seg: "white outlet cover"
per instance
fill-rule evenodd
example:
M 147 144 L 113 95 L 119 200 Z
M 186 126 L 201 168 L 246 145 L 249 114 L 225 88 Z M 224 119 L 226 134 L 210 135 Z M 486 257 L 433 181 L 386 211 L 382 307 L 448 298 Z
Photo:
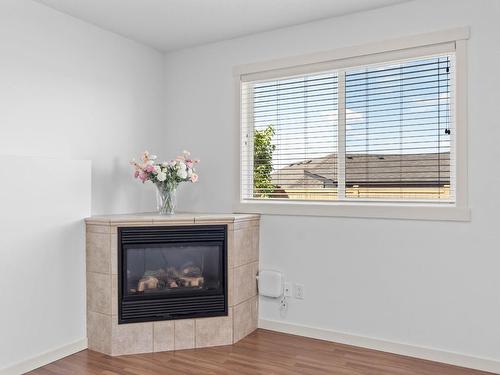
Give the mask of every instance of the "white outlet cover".
M 294 284 L 294 297 L 297 299 L 304 299 L 304 285 L 302 284 Z

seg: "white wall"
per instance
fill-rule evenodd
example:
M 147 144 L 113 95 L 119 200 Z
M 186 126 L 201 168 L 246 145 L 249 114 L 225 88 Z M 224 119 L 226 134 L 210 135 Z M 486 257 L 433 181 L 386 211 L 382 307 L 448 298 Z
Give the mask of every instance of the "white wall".
M 5 366 L 11 369 L 7 373 L 18 374 L 31 369 L 33 363 L 38 364 L 44 358 L 55 360 L 53 351 L 68 354 L 75 350 L 82 350 L 86 346 L 85 250 L 85 229 L 81 218 L 90 215 L 91 166 L 89 161 L 53 158 L 0 156 L 0 230 L 0 285 L 2 285 L 0 313 L 0 374 Z M 16 176 L 12 178 L 14 168 Z
M 130 178 L 131 169 L 127 162 L 147 148 L 161 155 L 171 153 L 162 148 L 159 133 L 163 132 L 164 54 L 53 10 L 30 0 L 1 0 L 0 8 L 0 154 L 63 157 L 92 160 L 92 214 L 140 211 L 153 208 L 154 193 Z
M 472 34 L 469 44 L 469 106 L 470 202 L 473 220 L 467 223 L 419 221 L 272 216 L 263 216 L 261 231 L 261 267 L 279 267 L 285 272 L 288 280 L 305 284 L 306 300 L 291 300 L 287 317 L 281 318 L 276 302 L 261 300 L 260 318 L 304 325 L 429 348 L 500 360 L 500 316 L 498 224 L 500 170 L 495 166 L 500 157 L 500 129 L 495 118 L 500 100 L 498 68 L 500 64 L 500 2 L 493 0 L 474 1 L 470 0 L 419 0 L 400 5 L 169 53 L 166 60 L 168 147 L 184 146 L 201 158 L 199 185 L 186 187 L 181 196 L 180 208 L 194 211 L 232 211 L 236 168 L 238 124 L 234 120 L 234 92 L 232 68 L 236 65 L 362 44 L 460 26 L 470 25 Z
M 19 373 L 22 369 L 77 349 L 86 338 L 85 326 L 84 217 L 92 214 L 143 211 L 153 208 L 154 198 L 152 187 L 146 188 L 133 179 L 128 161 L 147 148 L 160 154 L 170 154 L 162 145 L 164 110 L 164 56 L 159 52 L 60 13 L 30 0 L 1 0 L 0 5 L 0 159 L 5 163 L 5 155 L 29 155 L 34 162 L 14 158 L 13 165 L 1 165 L 0 216 L 0 282 L 2 286 L 0 312 L 0 369 L 21 362 L 11 373 Z M 89 196 L 90 176 L 75 176 L 80 169 L 71 166 L 80 164 L 72 159 L 84 159 L 92 161 L 92 203 Z M 42 175 L 44 157 L 54 157 L 51 162 L 61 167 L 58 178 Z M 35 178 L 31 186 L 27 185 L 31 178 Z

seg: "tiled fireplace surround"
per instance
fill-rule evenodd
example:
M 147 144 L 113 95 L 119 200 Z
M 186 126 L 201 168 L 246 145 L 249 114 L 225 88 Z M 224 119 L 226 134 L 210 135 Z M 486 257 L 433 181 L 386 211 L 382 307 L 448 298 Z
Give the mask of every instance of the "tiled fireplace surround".
M 130 354 L 188 349 L 233 344 L 240 340 L 257 328 L 258 304 L 255 276 L 258 270 L 259 250 L 259 215 L 227 214 L 206 215 L 180 214 L 172 216 L 161 216 L 150 214 L 127 215 L 97 216 L 86 219 L 87 332 L 89 349 L 114 356 Z M 145 226 L 194 225 L 227 224 L 228 276 L 228 316 L 220 317 L 162 321 L 141 323 L 119 324 L 117 314 L 118 300 L 117 227 Z

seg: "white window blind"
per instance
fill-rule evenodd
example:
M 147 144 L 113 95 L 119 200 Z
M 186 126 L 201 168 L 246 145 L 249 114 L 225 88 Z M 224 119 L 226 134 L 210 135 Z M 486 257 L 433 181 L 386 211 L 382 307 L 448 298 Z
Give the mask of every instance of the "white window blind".
M 455 166 L 453 98 L 454 88 L 454 53 L 445 53 L 377 64 L 315 72 L 292 76 L 241 82 L 242 145 L 241 168 L 241 199 L 248 200 L 358 201 L 362 200 L 455 202 Z

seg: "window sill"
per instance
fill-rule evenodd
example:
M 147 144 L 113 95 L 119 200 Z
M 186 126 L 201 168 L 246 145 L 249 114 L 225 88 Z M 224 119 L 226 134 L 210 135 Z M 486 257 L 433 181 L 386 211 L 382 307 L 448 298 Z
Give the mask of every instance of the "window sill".
M 470 208 L 457 207 L 456 205 L 443 203 L 439 204 L 407 203 L 363 202 L 334 202 L 330 203 L 320 202 L 310 202 L 304 203 L 303 201 L 291 202 L 257 202 L 243 201 L 236 205 L 237 212 L 246 213 L 255 213 L 273 215 L 312 216 L 332 217 L 394 219 L 419 220 L 454 221 L 461 221 L 465 222 L 471 220 Z

